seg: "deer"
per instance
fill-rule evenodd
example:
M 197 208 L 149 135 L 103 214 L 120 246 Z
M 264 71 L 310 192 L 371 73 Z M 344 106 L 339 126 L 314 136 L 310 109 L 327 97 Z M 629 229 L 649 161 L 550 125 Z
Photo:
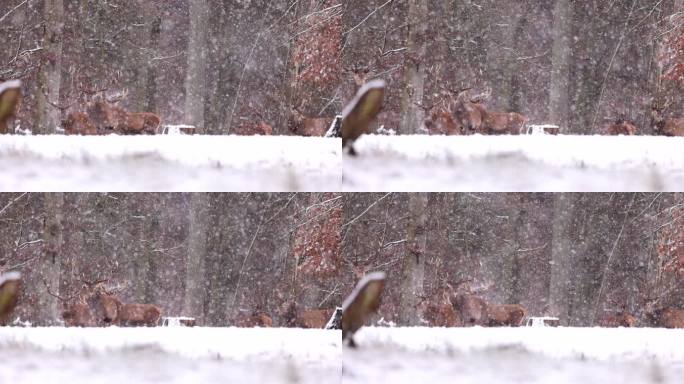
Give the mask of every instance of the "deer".
M 123 304 L 118 312 L 118 315 L 115 322 L 121 326 L 148 326 L 152 327 L 157 325 L 162 313 L 160 308 L 152 304 L 143 304 L 133 303 L 131 304 Z
M 612 123 L 608 124 L 605 130 L 608 135 L 620 135 L 631 136 L 636 134 L 637 129 L 634 125 L 627 121 L 622 118 L 616 118 Z
M 445 289 L 440 289 L 442 295 L 438 295 L 440 299 L 436 302 L 428 301 L 428 297 L 423 297 L 419 305 L 419 310 L 422 314 L 422 318 L 429 326 L 446 327 L 457 327 L 464 326 L 460 316 L 455 310 L 451 299 L 449 290 Z
M 500 305 L 492 304 L 488 304 L 486 309 L 487 313 L 487 325 L 492 326 L 509 326 L 516 327 L 521 326 L 526 313 L 525 308 L 518 304 L 506 304 Z
M 485 93 L 474 98 L 470 98 L 466 100 L 465 96 L 470 88 L 467 88 L 458 94 L 456 102 L 453 108 L 454 114 L 458 123 L 468 133 L 493 134 L 510 134 L 515 135 L 520 134 L 527 122 L 527 118 L 523 115 L 516 112 L 492 112 L 487 110 L 483 104 L 483 100 L 489 97 L 491 90 L 486 91 Z
M 237 327 L 245 327 L 249 328 L 254 327 L 273 327 L 273 322 L 272 318 L 265 313 L 257 309 L 251 311 L 243 312 L 241 311 L 236 318 L 233 325 Z
M 305 310 L 298 313 L 295 321 L 297 325 L 302 328 L 310 328 L 323 329 L 326 325 L 335 311 L 335 309 L 318 309 L 316 310 Z
M 488 324 L 487 308 L 487 304 L 484 300 L 477 296 L 472 294 L 459 294 L 454 296 L 451 300 L 456 311 L 461 319 L 464 326 L 484 326 Z
M 330 125 L 334 118 L 332 117 L 310 117 L 302 113 L 300 109 L 295 107 L 291 109 L 290 117 L 288 120 L 288 129 L 292 132 L 300 136 L 306 136 L 323 137 L 329 129 Z
M 72 112 L 67 115 L 66 119 L 62 120 L 62 127 L 67 135 L 98 135 L 99 133 L 96 127 L 86 113 L 80 112 Z
M 656 133 L 665 136 L 684 136 L 684 118 L 664 118 L 664 112 L 669 108 L 670 102 L 668 101 L 662 106 L 654 100 L 651 105 L 651 116 L 654 123 Z
M 95 99 L 88 104 L 87 109 L 87 113 L 100 131 L 124 134 L 155 134 L 160 126 L 161 120 L 159 116 L 153 113 L 145 112 L 129 112 L 114 103 L 126 97 L 128 91 L 124 91 L 124 94 L 115 101 L 110 100 L 102 95 L 96 95 Z

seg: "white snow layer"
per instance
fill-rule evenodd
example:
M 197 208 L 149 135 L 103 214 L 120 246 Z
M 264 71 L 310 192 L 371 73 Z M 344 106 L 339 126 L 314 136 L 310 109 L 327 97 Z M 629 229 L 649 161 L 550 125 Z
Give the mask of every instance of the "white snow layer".
M 680 191 L 684 189 L 684 137 L 644 136 L 573 136 L 569 135 L 469 136 L 437 136 L 407 135 L 397 136 L 363 135 L 354 144 L 358 157 L 343 156 L 343 191 L 503 191 Z
M 279 136 L 218 136 L 194 135 L 116 136 L 74 136 L 54 135 L 34 136 L 0 135 L 0 190 L 9 191 L 224 191 L 341 191 L 342 160 L 340 139 L 327 138 Z
M 684 330 L 637 328 L 554 328 L 550 327 L 520 328 L 387 328 L 365 327 L 356 334 L 355 339 L 359 346 L 356 350 L 344 347 L 343 382 L 349 383 L 453 383 L 680 383 L 684 373 Z
M 273 328 L 207 328 L 193 327 L 123 328 L 112 327 L 106 328 L 14 328 L 2 327 L 0 331 L 0 383 L 142 383 L 340 383 L 342 352 L 340 331 Z

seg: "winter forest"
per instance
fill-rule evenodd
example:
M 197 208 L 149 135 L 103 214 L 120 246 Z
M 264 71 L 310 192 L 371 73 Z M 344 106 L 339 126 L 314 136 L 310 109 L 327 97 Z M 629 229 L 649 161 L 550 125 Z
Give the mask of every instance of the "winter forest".
M 675 384 L 684 373 L 684 0 L 91 0 L 0 0 L 0 383 L 110 384 L 195 383 L 325 384 L 574 383 Z
M 439 119 L 459 91 L 469 89 L 472 96 L 481 95 L 488 110 L 520 113 L 534 124 L 555 123 L 564 133 L 589 134 L 604 133 L 609 122 L 625 121 L 635 126 L 638 134 L 664 133 L 656 124 L 664 118 L 684 116 L 682 92 L 684 65 L 681 12 L 684 6 L 681 0 L 587 1 L 394 1 L 321 0 L 233 1 L 196 0 L 146 1 L 44 1 L 19 0 L 0 3 L 0 27 L 5 41 L 0 50 L 0 78 L 23 80 L 24 94 L 16 125 L 40 133 L 53 133 L 69 112 L 81 111 L 99 93 L 118 101 L 128 110 L 156 113 L 164 124 L 189 124 L 208 134 L 287 134 L 320 136 L 361 84 L 376 77 L 387 81 L 386 103 L 377 123 L 400 133 L 443 133 Z

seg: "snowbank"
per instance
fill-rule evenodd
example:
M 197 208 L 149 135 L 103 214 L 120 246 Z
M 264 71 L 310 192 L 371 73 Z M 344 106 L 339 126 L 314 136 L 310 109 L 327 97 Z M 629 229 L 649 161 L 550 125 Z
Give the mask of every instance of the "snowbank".
M 153 136 L 72 136 L 56 135 L 34 136 L 5 135 L 0 137 L 0 190 L 9 191 L 259 191 L 332 191 L 341 189 L 341 140 L 334 138 L 251 136 L 161 135 Z
M 314 383 L 340 383 L 342 351 L 340 331 L 267 328 L 205 328 L 169 327 L 147 328 L 6 328 L 0 328 L 0 382 L 101 383 L 155 383 L 159 382 L 186 383 L 190 382 L 213 383 L 276 383 L 291 382 Z
M 684 370 L 684 330 L 649 329 L 559 328 L 379 328 L 361 328 L 355 337 L 359 349 L 344 348 L 343 383 L 390 383 L 395 384 L 423 382 L 434 384 L 441 383 L 655 383 L 680 383 Z
M 343 190 L 348 191 L 625 191 L 681 191 L 684 187 L 684 137 L 640 136 L 572 136 L 566 135 L 474 136 L 429 136 L 415 135 L 393 136 L 363 135 L 355 144 L 359 157 L 343 156 Z

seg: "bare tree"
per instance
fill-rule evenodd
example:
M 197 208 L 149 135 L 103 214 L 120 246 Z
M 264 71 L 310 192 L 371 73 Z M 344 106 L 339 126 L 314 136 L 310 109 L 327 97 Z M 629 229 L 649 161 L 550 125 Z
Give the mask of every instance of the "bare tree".
M 418 298 L 423 296 L 424 286 L 425 265 L 427 256 L 427 222 L 428 194 L 424 193 L 409 194 L 408 205 L 408 210 L 409 218 L 407 224 L 407 238 L 402 267 L 400 318 L 403 324 L 410 325 L 418 325 L 420 320 L 417 311 Z
M 59 102 L 62 68 L 62 60 L 64 17 L 64 11 L 63 0 L 44 0 L 44 14 L 45 22 L 43 40 L 43 46 L 45 53 L 38 78 L 39 86 L 39 92 L 37 98 L 37 117 L 35 126 L 37 131 L 49 134 L 55 134 L 60 123 L 60 110 L 55 107 Z
M 424 119 L 424 111 L 422 107 L 424 98 L 426 69 L 426 39 L 428 11 L 428 2 L 421 0 L 409 0 L 407 23 L 408 33 L 406 45 L 407 50 L 404 66 L 404 76 L 405 80 L 402 98 L 401 111 L 401 120 L 399 128 L 399 132 L 403 134 L 416 133 Z

